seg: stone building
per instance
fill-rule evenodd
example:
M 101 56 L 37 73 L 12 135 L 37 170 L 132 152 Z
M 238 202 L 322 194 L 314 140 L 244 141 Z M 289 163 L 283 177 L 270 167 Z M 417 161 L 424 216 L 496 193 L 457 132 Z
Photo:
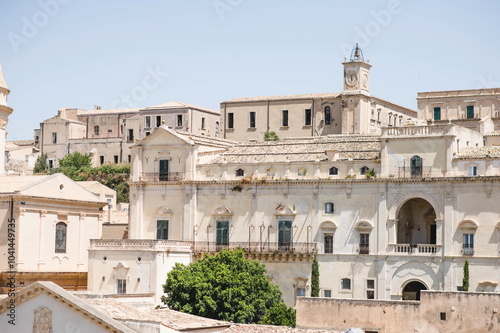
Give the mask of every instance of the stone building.
M 274 131 L 279 138 L 308 137 L 322 136 L 333 134 L 378 134 L 382 127 L 400 126 L 417 120 L 417 112 L 382 99 L 370 95 L 370 63 L 364 60 L 361 49 L 356 45 L 349 60 L 344 62 L 344 88 L 342 92 L 334 93 L 292 95 L 284 96 L 250 97 L 232 99 L 221 103 L 221 125 L 224 131 L 224 138 L 239 141 L 263 141 L 265 132 Z
M 58 110 L 58 115 L 46 120 L 40 124 L 40 129 L 35 130 L 34 140 L 41 153 L 47 154 L 49 167 L 58 167 L 58 160 L 70 153 L 77 152 L 91 154 L 93 167 L 109 163 L 130 163 L 130 148 L 134 143 L 150 134 L 157 128 L 163 124 L 173 128 L 207 136 L 218 136 L 219 130 L 219 112 L 175 101 L 155 106 L 142 108 L 104 110 L 97 106 L 92 110 L 86 110 L 66 108 Z
M 3 175 L 5 172 L 5 146 L 7 131 L 6 133 L 6 128 L 8 121 L 8 116 L 12 113 L 13 109 L 8 106 L 7 102 L 7 98 L 10 92 L 7 84 L 3 76 L 1 65 L 0 66 L 0 175 Z

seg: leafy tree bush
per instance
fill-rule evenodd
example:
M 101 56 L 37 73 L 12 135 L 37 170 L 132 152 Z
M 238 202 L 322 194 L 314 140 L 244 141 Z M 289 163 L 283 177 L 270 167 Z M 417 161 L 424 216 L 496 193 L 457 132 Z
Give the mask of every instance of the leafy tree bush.
M 278 141 L 280 140 L 278 135 L 273 131 L 266 131 L 264 134 L 264 141 Z
M 466 259 L 464 264 L 463 275 L 463 280 L 462 285 L 463 291 L 468 291 L 469 289 L 469 264 L 467 259 Z
M 42 173 L 46 173 L 48 171 L 47 160 L 48 157 L 46 153 L 41 153 L 43 154 L 39 155 L 35 164 L 34 171 L 34 173 L 38 174 Z
M 177 264 L 168 274 L 167 280 L 163 287 L 166 294 L 162 299 L 164 303 L 174 310 L 210 318 L 241 323 L 255 323 L 264 322 L 282 325 L 294 322 L 294 311 L 287 308 L 282 299 L 281 292 L 278 287 L 270 282 L 264 266 L 255 260 L 249 260 L 244 257 L 243 249 L 229 250 L 225 249 L 213 256 L 207 256 L 189 265 Z
M 59 172 L 63 173 L 70 178 L 76 181 L 97 181 L 117 191 L 117 203 L 128 202 L 129 200 L 129 187 L 127 183 L 130 173 L 130 164 L 109 164 L 93 168 L 91 166 L 91 157 L 85 154 L 77 152 L 67 155 L 59 161 L 60 168 L 52 170 L 50 172 Z
M 319 281 L 319 265 L 318 260 L 316 254 L 314 254 L 312 265 L 311 280 L 311 297 L 319 297 L 320 292 Z

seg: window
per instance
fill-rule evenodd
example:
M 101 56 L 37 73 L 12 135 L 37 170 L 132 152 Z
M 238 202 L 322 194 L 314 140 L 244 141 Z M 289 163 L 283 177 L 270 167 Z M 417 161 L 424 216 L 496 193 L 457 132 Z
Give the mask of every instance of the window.
M 99 135 L 100 130 L 99 126 L 95 125 L 97 126 L 94 126 L 94 133 L 95 135 Z
M 100 165 L 103 165 L 104 163 L 104 156 L 101 155 L 99 158 L 100 158 Z
M 325 204 L 325 214 L 333 214 L 334 212 L 334 204 L 332 202 L 328 202 L 326 203 Z
M 146 131 L 145 134 L 146 137 L 150 135 L 151 133 L 148 131 Z
M 219 135 L 219 123 L 220 122 L 216 121 L 215 126 L 215 137 L 218 137 Z
M 134 134 L 133 129 L 129 129 L 128 131 L 128 135 L 127 140 L 129 142 L 133 142 L 134 138 Z
M 161 122 L 162 122 L 161 116 L 156 116 L 156 127 L 160 127 L 161 126 Z
M 244 170 L 242 169 L 237 169 L 236 172 L 236 177 L 240 177 L 244 176 Z
M 118 155 L 114 155 L 114 163 L 117 164 L 118 164 L 118 160 L 119 156 Z
M 351 279 L 347 278 L 343 278 L 342 280 L 341 278 L 341 289 L 344 290 L 350 290 L 351 288 Z
M 55 241 L 55 252 L 58 253 L 66 253 L 66 248 L 67 230 L 67 226 L 64 222 L 60 222 L 56 224 Z
M 306 295 L 306 289 L 304 288 L 297 288 L 296 291 L 297 297 L 302 297 Z
M 331 290 L 324 290 L 323 295 L 325 296 L 323 297 L 330 298 L 332 297 Z
M 229 221 L 216 221 L 216 245 L 219 246 L 227 246 L 229 243 Z
M 49 169 L 52 169 L 54 166 L 54 161 L 51 159 L 49 159 L 48 162 Z
M 312 123 L 312 110 L 310 109 L 305 109 L 305 116 L 304 125 L 306 126 L 310 126 Z
M 151 128 L 151 118 L 150 116 L 146 116 L 145 119 L 145 128 Z
M 57 134 L 58 133 L 54 132 L 52 134 L 52 143 L 55 144 L 57 143 Z
M 292 241 L 292 221 L 290 220 L 282 220 L 278 221 L 278 248 L 287 250 L 290 248 Z
M 477 166 L 469 166 L 468 169 L 468 176 L 477 176 Z
M 333 234 L 325 234 L 324 237 L 324 253 L 327 254 L 332 254 L 333 252 Z
M 330 167 L 332 168 L 329 168 L 329 175 L 338 175 L 338 168 L 334 167 Z
M 410 159 L 410 169 L 411 177 L 421 177 L 422 175 L 422 158 L 416 155 Z
M 330 106 L 326 106 L 324 109 L 324 121 L 325 125 L 330 125 L 331 123 L 331 110 Z
M 157 237 L 155 238 L 162 240 L 168 240 L 168 231 L 169 221 L 167 220 L 157 220 Z
M 463 253 L 466 255 L 473 255 L 474 253 L 474 234 L 464 234 L 463 237 L 464 241 L 463 242 Z
M 361 175 L 365 175 L 366 173 L 369 169 L 367 166 L 365 166 L 361 168 L 360 171 Z
M 441 107 L 434 107 L 434 120 L 441 120 Z
M 446 321 L 446 313 L 444 312 L 440 312 L 440 320 L 442 321 Z
M 131 163 L 131 155 L 128 155 L 128 163 Z
M 177 115 L 177 127 L 182 127 L 183 125 L 183 115 L 179 115 L 181 114 Z
M 474 119 L 474 106 L 472 105 L 470 105 L 466 107 L 466 118 L 469 119 Z
M 201 119 L 201 129 L 204 130 L 205 130 L 205 119 L 203 116 Z
M 234 113 L 228 113 L 228 117 L 227 128 L 229 129 L 233 129 L 234 127 Z
M 288 127 L 288 110 L 282 110 L 282 126 L 284 127 Z
M 299 168 L 297 172 L 298 176 L 306 176 L 307 174 L 307 169 L 303 167 Z
M 126 280 L 124 279 L 117 279 L 117 294 L 126 294 Z
M 169 179 L 169 161 L 167 160 L 159 160 L 159 181 L 168 181 Z
M 370 279 L 367 280 L 366 289 L 366 298 L 369 299 L 375 299 L 375 280 L 371 279 Z
M 360 233 L 359 254 L 368 254 L 369 252 L 369 233 Z
M 256 112 L 250 112 L 249 115 L 249 128 L 255 128 L 256 126 Z

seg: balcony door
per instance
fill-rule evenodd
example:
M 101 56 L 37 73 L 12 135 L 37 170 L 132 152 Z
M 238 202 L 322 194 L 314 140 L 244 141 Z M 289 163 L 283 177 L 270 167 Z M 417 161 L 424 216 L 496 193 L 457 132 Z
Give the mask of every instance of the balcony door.
M 169 161 L 167 160 L 160 160 L 159 163 L 159 180 L 162 181 L 168 181 L 169 165 Z
M 422 175 L 422 158 L 416 155 L 412 157 L 410 161 L 411 171 L 411 177 L 421 177 Z
M 282 250 L 288 250 L 291 248 L 292 242 L 292 221 L 290 220 L 279 220 L 278 223 L 278 247 Z
M 216 243 L 217 247 L 227 247 L 229 244 L 229 221 L 216 221 Z

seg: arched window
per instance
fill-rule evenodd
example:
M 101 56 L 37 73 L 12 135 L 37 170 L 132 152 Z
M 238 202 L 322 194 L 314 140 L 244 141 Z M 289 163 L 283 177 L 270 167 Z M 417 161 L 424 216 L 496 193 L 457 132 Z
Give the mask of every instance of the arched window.
M 60 222 L 56 224 L 55 241 L 55 252 L 58 253 L 66 253 L 66 248 L 67 230 L 67 226 L 64 222 Z
M 328 203 L 325 203 L 325 214 L 333 214 L 334 212 L 334 203 L 330 202 L 326 202 Z
M 365 166 L 361 168 L 360 171 L 361 175 L 365 175 L 366 173 L 369 169 L 367 166 Z
M 244 170 L 240 168 L 241 169 L 237 169 L 236 172 L 236 177 L 240 177 L 244 176 Z
M 331 110 L 330 106 L 326 106 L 324 109 L 324 119 L 325 125 L 330 125 L 331 123 Z
M 329 175 L 338 175 L 338 168 L 337 168 L 333 166 L 334 167 L 329 168 Z
M 95 126 L 94 127 L 94 133 L 95 135 L 99 135 L 100 129 L 98 125 L 97 125 Z
M 215 137 L 218 137 L 219 135 L 219 123 L 220 122 L 216 121 L 215 126 Z

